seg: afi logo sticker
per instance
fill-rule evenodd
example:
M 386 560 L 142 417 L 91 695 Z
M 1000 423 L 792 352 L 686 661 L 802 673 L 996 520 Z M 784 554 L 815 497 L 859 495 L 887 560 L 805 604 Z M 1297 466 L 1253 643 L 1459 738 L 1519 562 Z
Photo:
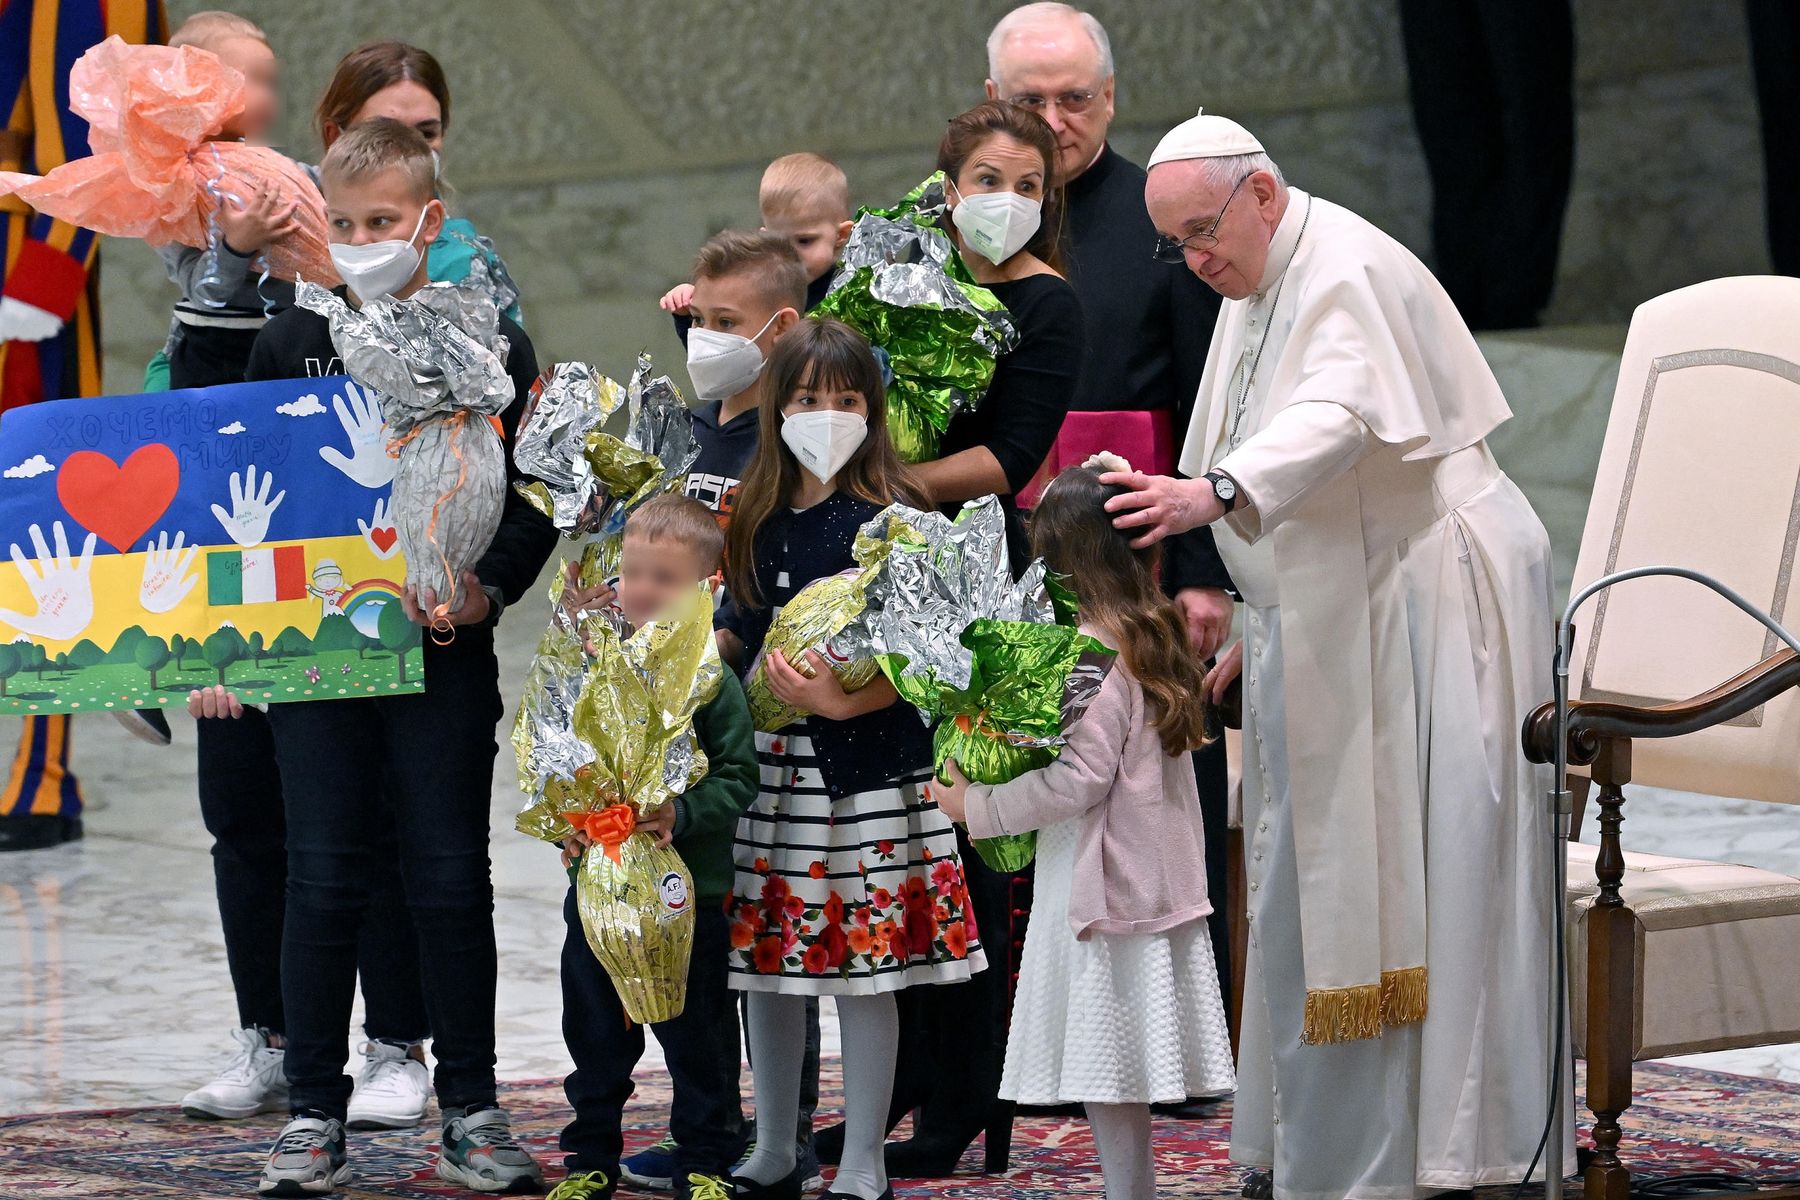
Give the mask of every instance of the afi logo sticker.
M 662 876 L 657 886 L 665 909 L 672 913 L 679 913 L 687 907 L 689 900 L 689 893 L 687 881 L 679 871 L 669 871 Z

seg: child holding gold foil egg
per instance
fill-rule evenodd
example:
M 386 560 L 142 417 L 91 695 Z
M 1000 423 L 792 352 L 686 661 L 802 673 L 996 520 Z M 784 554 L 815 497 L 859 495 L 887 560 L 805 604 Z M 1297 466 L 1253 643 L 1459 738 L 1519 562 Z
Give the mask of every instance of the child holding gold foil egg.
M 1051 764 L 999 785 L 971 784 L 952 759 L 944 768 L 953 785 L 933 789 L 944 812 L 978 838 L 1038 830 L 1036 890 L 1024 948 L 999 1095 L 1026 1105 L 1085 1104 L 1110 1200 L 1132 1200 L 1156 1194 L 1149 1105 L 1229 1092 L 1235 1086 L 1231 1050 L 1208 929 L 1202 818 L 1189 753 L 1205 741 L 1206 691 L 1201 665 L 1188 652 L 1183 618 L 1156 584 L 1157 551 L 1133 549 L 1103 507 L 1120 489 L 1101 485 L 1101 471 L 1129 467 L 1108 454 L 1058 475 L 1042 494 L 1032 520 L 1032 548 L 1057 575 L 1082 584 L 1082 631 L 1118 650 L 1118 662 L 1085 712 L 1065 730 L 1067 742 Z
M 678 1197 L 726 1194 L 726 1177 L 743 1149 L 736 1089 L 738 1063 L 732 995 L 727 983 L 728 923 L 721 904 L 733 883 L 733 829 L 758 792 L 751 722 L 740 685 L 727 670 L 716 697 L 694 714 L 694 731 L 708 762 L 707 776 L 674 800 L 638 819 L 636 828 L 675 848 L 693 877 L 695 927 L 681 1014 L 652 1026 L 675 1084 L 669 1124 L 676 1143 L 672 1183 Z M 556 1193 L 568 1200 L 605 1200 L 620 1183 L 622 1106 L 632 1093 L 632 1073 L 645 1048 L 643 1027 L 629 1021 L 616 986 L 586 939 L 573 884 L 563 905 L 567 930 L 561 963 L 565 1037 L 575 1070 L 564 1082 L 573 1117 L 559 1139 L 569 1177 Z M 625 527 L 616 600 L 627 623 L 640 628 L 715 573 L 724 536 L 711 512 L 697 501 L 669 494 L 649 501 L 632 514 Z M 565 843 L 566 864 L 592 851 L 588 836 L 579 832 Z
M 810 675 L 763 644 L 776 614 L 807 584 L 855 566 L 851 551 L 858 529 L 894 501 L 918 504 L 917 493 L 888 440 L 881 371 L 866 339 L 840 322 L 808 319 L 777 343 L 763 377 L 758 451 L 746 475 L 728 536 L 727 581 L 731 604 L 719 637 L 726 659 L 747 667 L 758 661 L 776 698 L 810 715 L 776 733 L 756 733 L 762 791 L 737 827 L 735 891 L 730 902 L 730 985 L 749 994 L 750 1047 L 758 1099 L 756 1150 L 736 1174 L 736 1196 L 753 1200 L 796 1200 L 801 1195 L 793 1126 L 804 1052 L 803 1006 L 806 996 L 834 996 L 843 1037 L 846 1139 L 839 1169 L 826 1196 L 871 1200 L 892 1196 L 881 1155 L 899 1035 L 893 994 L 909 986 L 961 982 L 987 965 L 968 906 L 954 830 L 930 799 L 931 742 L 925 726 L 882 677 L 849 694 L 814 651 L 806 654 Z

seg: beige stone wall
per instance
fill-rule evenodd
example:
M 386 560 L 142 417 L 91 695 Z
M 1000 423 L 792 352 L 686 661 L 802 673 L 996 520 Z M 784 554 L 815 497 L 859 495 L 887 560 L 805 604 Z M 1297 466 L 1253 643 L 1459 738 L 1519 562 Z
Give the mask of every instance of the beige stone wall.
M 1007 0 L 921 0 L 882 6 L 863 0 L 373 0 L 239 0 L 236 9 L 265 25 L 287 67 L 288 144 L 304 155 L 317 154 L 308 112 L 341 52 L 370 37 L 397 36 L 430 48 L 446 64 L 455 98 L 446 162 L 458 209 L 498 242 L 523 290 L 526 319 L 543 359 L 583 357 L 620 372 L 640 346 L 672 361 L 678 347 L 653 301 L 684 274 L 694 248 L 717 227 L 755 222 L 755 181 L 769 157 L 802 147 L 831 153 L 846 166 L 859 202 L 885 203 L 928 171 L 942 120 L 980 97 L 986 32 Z M 1702 278 L 1767 269 L 1760 204 L 1761 169 L 1741 7 L 1735 0 L 1577 0 L 1580 74 L 1578 164 L 1552 321 L 1622 320 L 1644 298 Z M 1394 0 L 1092 0 L 1114 39 L 1121 93 L 1114 141 L 1140 162 L 1159 132 L 1201 103 L 1249 122 L 1297 183 L 1354 207 L 1423 253 L 1430 199 L 1408 109 Z M 172 293 L 141 246 L 111 244 L 105 253 L 109 389 L 135 391 L 141 364 L 162 340 Z M 215 1 L 169 0 L 172 20 Z

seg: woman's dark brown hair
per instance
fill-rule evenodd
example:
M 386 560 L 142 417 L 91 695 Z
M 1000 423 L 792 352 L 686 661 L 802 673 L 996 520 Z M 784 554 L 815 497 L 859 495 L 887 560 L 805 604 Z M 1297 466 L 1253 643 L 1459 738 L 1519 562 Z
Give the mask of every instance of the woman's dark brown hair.
M 1152 723 L 1167 755 L 1184 754 L 1206 743 L 1208 710 L 1201 666 L 1194 656 L 1185 622 L 1177 607 L 1164 595 L 1156 579 L 1158 548 L 1132 549 L 1129 534 L 1116 529 L 1104 503 L 1128 489 L 1100 484 L 1100 471 L 1079 466 L 1060 473 L 1042 494 L 1031 519 L 1032 550 L 1078 591 L 1083 620 L 1101 628 L 1113 642 L 1125 668 L 1144 690 Z
M 369 43 L 352 50 L 341 59 L 315 110 L 315 126 L 322 145 L 347 128 L 373 95 L 399 82 L 415 82 L 430 92 L 439 104 L 441 124 L 448 129 L 451 113 L 450 92 L 441 66 L 429 52 L 406 43 L 391 40 Z
M 797 493 L 802 468 L 781 439 L 782 410 L 796 394 L 806 391 L 855 391 L 866 400 L 868 432 L 862 444 L 836 476 L 836 489 L 883 507 L 897 501 L 919 506 L 925 499 L 894 450 L 885 419 L 885 390 L 880 367 L 868 341 L 851 327 L 833 319 L 806 318 L 779 339 L 764 369 L 758 403 L 758 447 L 740 486 L 738 502 L 727 530 L 726 577 L 729 594 L 738 605 L 755 610 L 765 604 L 756 580 L 755 537 L 762 526 L 782 506 L 790 504 Z
M 1043 189 L 1040 227 L 1024 248 L 1057 272 L 1063 271 L 1060 248 L 1063 198 L 1060 183 L 1055 178 L 1056 141 L 1054 132 L 1040 115 L 1002 100 L 988 100 L 951 119 L 939 147 L 936 165 L 953 184 L 966 164 L 991 137 L 1002 134 L 1037 152 L 1043 162 Z

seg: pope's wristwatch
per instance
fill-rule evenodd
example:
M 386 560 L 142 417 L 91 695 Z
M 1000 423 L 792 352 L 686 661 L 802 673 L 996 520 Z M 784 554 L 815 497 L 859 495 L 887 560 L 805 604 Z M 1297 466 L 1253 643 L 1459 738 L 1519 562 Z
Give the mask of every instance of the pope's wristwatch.
M 1226 513 L 1231 513 L 1236 507 L 1239 497 L 1237 485 L 1231 477 L 1219 471 L 1210 471 L 1201 476 L 1210 483 L 1216 496 L 1223 506 Z

